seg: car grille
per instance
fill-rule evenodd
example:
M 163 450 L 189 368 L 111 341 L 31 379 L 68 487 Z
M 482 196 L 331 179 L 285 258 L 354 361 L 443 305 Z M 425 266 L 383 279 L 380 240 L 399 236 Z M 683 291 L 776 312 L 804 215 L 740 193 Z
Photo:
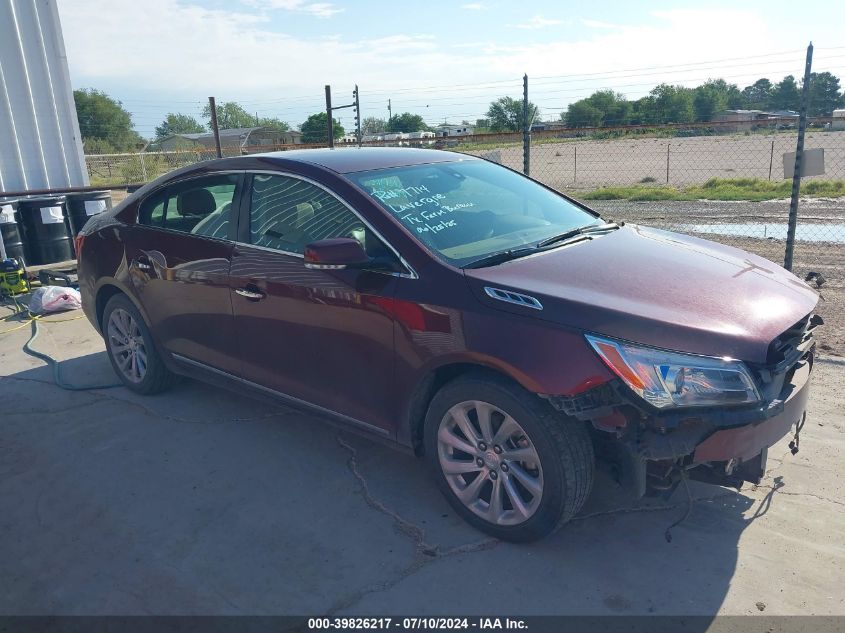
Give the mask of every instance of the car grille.
M 771 369 L 782 369 L 790 367 L 796 362 L 805 356 L 807 352 L 811 350 L 814 344 L 814 333 L 817 327 L 823 324 L 823 320 L 818 315 L 810 314 L 796 323 L 773 340 L 769 347 L 767 357 L 767 366 Z

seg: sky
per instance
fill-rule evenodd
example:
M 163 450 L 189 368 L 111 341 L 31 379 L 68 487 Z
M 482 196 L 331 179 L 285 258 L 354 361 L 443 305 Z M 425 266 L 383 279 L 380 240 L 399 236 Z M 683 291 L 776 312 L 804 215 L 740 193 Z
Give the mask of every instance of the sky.
M 388 98 L 394 114 L 407 111 L 422 115 L 429 124 L 471 122 L 484 116 L 490 101 L 502 96 L 522 97 L 522 74 L 528 74 L 530 96 L 544 120 L 557 119 L 569 103 L 609 87 L 634 100 L 661 82 L 695 86 L 712 77 L 722 77 L 742 87 L 763 76 L 777 81 L 787 74 L 802 77 L 807 43 L 814 41 L 814 71 L 830 71 L 845 80 L 845 3 L 840 0 L 744 2 L 686 2 L 513 0 L 326 0 L 58 0 L 73 88 L 96 88 L 123 102 L 141 135 L 149 137 L 169 111 L 199 116 L 209 95 L 219 102 L 235 100 L 259 117 L 275 116 L 297 127 L 311 114 L 325 109 L 324 84 L 332 85 L 334 104 L 350 103 L 355 83 L 359 86 L 363 116 L 387 117 Z M 354 126 L 350 108 L 335 114 L 348 130 Z

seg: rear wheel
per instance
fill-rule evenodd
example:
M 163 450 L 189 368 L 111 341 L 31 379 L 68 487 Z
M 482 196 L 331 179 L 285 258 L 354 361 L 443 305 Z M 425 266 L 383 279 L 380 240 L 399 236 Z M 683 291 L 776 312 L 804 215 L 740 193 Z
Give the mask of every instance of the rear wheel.
M 127 297 L 119 294 L 114 296 L 108 301 L 103 314 L 103 333 L 109 358 L 115 371 L 126 387 L 138 393 L 149 395 L 164 391 L 175 382 L 176 377 L 164 364 L 155 347 L 150 333 L 137 309 Z
M 559 414 L 547 404 L 517 386 L 495 376 L 477 375 L 458 379 L 444 386 L 432 400 L 425 422 L 425 450 L 440 488 L 451 504 L 469 523 L 493 536 L 509 541 L 527 541 L 539 539 L 557 530 L 580 510 L 591 490 L 594 465 L 592 446 L 587 431 L 582 423 Z

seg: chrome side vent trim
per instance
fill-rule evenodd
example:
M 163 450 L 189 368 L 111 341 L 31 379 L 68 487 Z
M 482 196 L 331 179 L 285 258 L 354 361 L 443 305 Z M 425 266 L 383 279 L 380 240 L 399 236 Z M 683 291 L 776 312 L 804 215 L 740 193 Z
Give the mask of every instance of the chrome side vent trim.
M 485 287 L 484 290 L 486 294 L 492 298 L 517 305 L 539 310 L 543 310 L 543 306 L 539 300 L 531 296 L 497 288 L 489 287 Z

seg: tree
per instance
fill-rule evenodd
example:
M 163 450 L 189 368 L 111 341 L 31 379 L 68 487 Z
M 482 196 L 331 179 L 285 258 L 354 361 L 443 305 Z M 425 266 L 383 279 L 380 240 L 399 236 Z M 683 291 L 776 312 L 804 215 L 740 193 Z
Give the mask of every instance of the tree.
M 143 144 L 143 140 L 134 129 L 130 113 L 122 107 L 121 102 L 111 98 L 103 92 L 93 89 L 81 89 L 73 92 L 77 116 L 84 145 L 95 146 L 97 150 L 106 153 L 112 151 L 124 151 L 134 149 Z
M 633 102 L 631 114 L 630 123 L 636 125 L 652 125 L 658 122 L 655 100 L 653 96 L 649 95 L 641 98 Z
M 163 123 L 155 128 L 156 139 L 161 139 L 174 134 L 200 133 L 206 131 L 205 127 L 192 116 L 183 114 L 168 113 Z
M 657 123 L 691 123 L 695 118 L 693 103 L 693 90 L 679 85 L 660 84 L 651 91 L 651 95 L 654 99 L 654 106 L 656 110 Z
M 793 75 L 788 75 L 781 81 L 774 85 L 771 92 L 769 105 L 772 110 L 785 110 L 798 111 L 800 107 L 800 94 L 799 87 Z
M 290 127 L 289 124 L 274 117 L 265 117 L 263 118 L 257 118 L 256 121 L 257 127 L 263 127 L 277 130 L 281 132 L 289 131 Z
M 390 133 L 405 133 L 410 132 L 425 131 L 429 129 L 425 122 L 421 116 L 406 112 L 401 114 L 392 116 L 387 122 L 386 127 L 386 131 Z
M 727 108 L 728 102 L 725 93 L 709 81 L 694 89 L 693 104 L 695 115 L 695 120 L 701 122 L 711 121 L 716 113 Z
M 566 113 L 562 113 L 561 117 L 565 122 L 568 127 L 576 128 L 591 127 L 597 127 L 601 124 L 603 116 L 602 112 L 592 105 L 586 99 L 582 99 L 569 105 Z
M 229 129 L 249 127 L 257 127 L 258 121 L 256 115 L 250 114 L 237 102 L 225 102 L 216 104 L 217 116 L 217 121 L 219 129 Z M 206 103 L 202 115 L 208 123 L 209 130 L 211 128 L 211 112 L 210 105 Z
M 735 109 L 743 107 L 743 97 L 736 84 L 728 84 L 722 79 L 709 79 L 703 84 L 694 89 L 693 104 L 695 115 L 695 120 L 704 122 L 712 120 L 716 113 L 727 108 Z
M 843 102 L 843 98 L 840 90 L 840 82 L 837 77 L 828 72 L 811 73 L 810 78 L 808 116 L 831 116 L 833 110 L 842 106 Z
M 302 143 L 327 143 L 327 115 L 324 111 L 309 116 L 307 120 L 299 127 L 302 134 Z M 345 130 L 337 120 L 333 118 L 333 135 L 335 139 L 341 138 L 344 134 Z
M 522 130 L 524 125 L 523 110 L 523 101 L 505 96 L 491 103 L 487 112 L 487 117 L 489 121 L 490 132 L 514 131 Z M 533 122 L 539 115 L 539 111 L 536 105 L 529 102 L 528 107 L 529 122 Z
M 367 117 L 363 119 L 361 126 L 362 128 L 362 134 L 367 135 L 383 134 L 387 128 L 387 121 L 384 119 L 376 117 Z
M 570 105 L 565 116 L 563 117 L 569 127 L 587 127 L 627 125 L 630 121 L 632 109 L 632 104 L 621 94 L 608 89 L 597 91 L 588 97 Z
M 773 86 L 767 78 L 761 78 L 751 85 L 744 88 L 742 92 L 745 102 L 745 107 L 749 109 L 764 110 L 769 108 L 771 99 Z

